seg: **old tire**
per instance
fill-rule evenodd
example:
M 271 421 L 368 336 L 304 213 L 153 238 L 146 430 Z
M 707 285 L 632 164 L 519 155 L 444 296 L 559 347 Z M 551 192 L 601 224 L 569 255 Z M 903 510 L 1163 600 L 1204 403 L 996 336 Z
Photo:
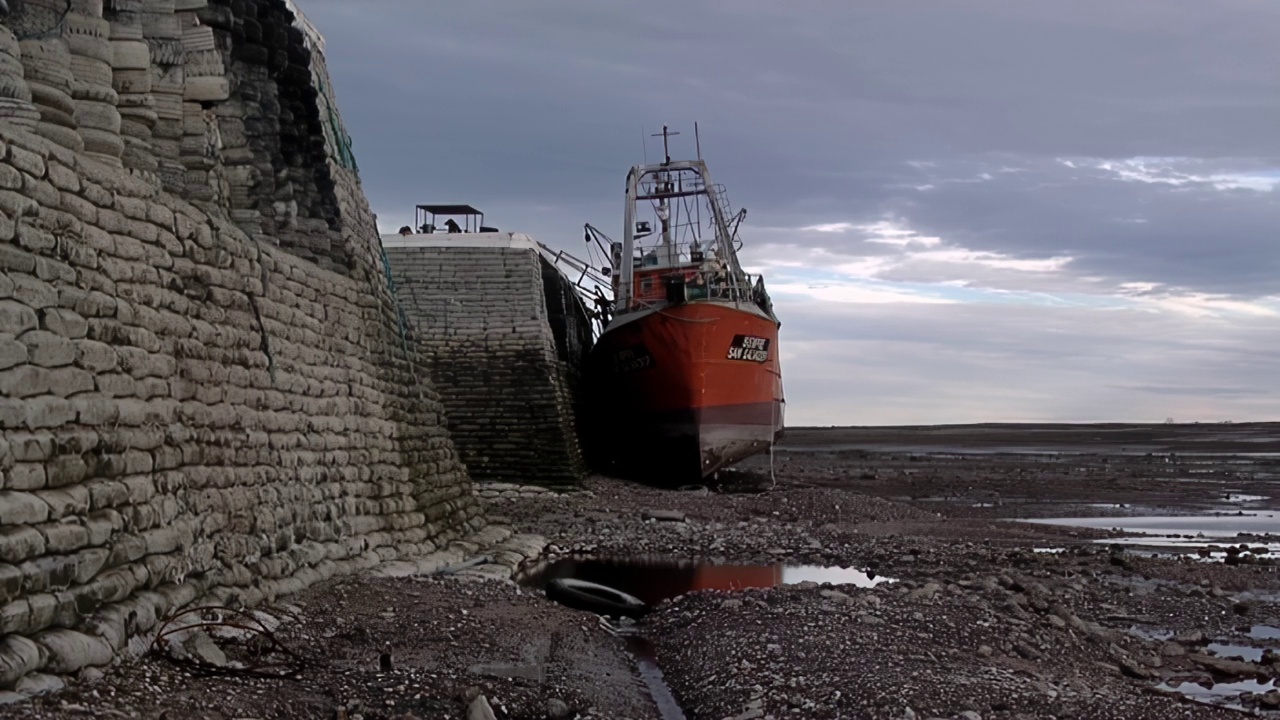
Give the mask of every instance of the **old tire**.
M 546 588 L 547 597 L 568 606 L 602 615 L 636 617 L 642 615 L 648 610 L 648 606 L 638 598 L 610 587 L 573 578 L 560 578 L 549 581 Z

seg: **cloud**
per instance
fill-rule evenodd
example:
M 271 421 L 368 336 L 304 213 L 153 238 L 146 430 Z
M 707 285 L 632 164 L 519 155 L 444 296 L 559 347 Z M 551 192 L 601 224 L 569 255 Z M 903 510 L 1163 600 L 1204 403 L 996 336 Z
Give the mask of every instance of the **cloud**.
M 868 242 L 892 245 L 903 247 L 914 245 L 920 245 L 926 247 L 936 247 L 942 243 L 941 238 L 936 236 L 926 237 L 921 236 L 917 233 L 894 222 L 883 220 L 870 225 L 856 226 L 870 235 L 864 239 Z
M 1160 422 L 1167 418 L 1207 421 L 1273 418 L 1280 391 L 1272 380 L 1274 353 L 1280 352 L 1273 321 L 1249 320 L 1236 324 L 1125 309 L 1084 309 L 967 303 L 947 305 L 896 306 L 892 313 L 874 306 L 808 304 L 790 305 L 781 338 L 789 420 L 799 424 L 917 424 L 1000 421 L 1021 422 Z M 993 403 L 1002 408 L 999 416 L 991 413 Z
M 1171 294 L 1147 298 L 1147 302 L 1159 308 L 1167 309 L 1182 314 L 1198 317 L 1220 317 L 1226 315 L 1245 315 L 1268 318 L 1280 316 L 1280 312 L 1277 308 L 1276 298 L 1269 298 L 1252 301 L 1237 300 L 1227 296 L 1214 296 L 1198 293 L 1181 295 Z
M 985 287 L 1001 290 L 1025 290 L 1035 283 L 1026 279 L 1012 280 L 1015 276 L 1056 274 L 1067 268 L 1073 258 L 1061 256 L 1039 258 L 1015 257 L 992 251 L 978 251 L 952 245 L 941 237 L 921 235 L 900 220 L 890 219 L 871 223 L 837 222 L 794 228 L 759 228 L 765 244 L 746 253 L 754 272 L 768 274 L 780 272 L 786 277 L 798 276 L 797 268 L 820 269 L 831 280 L 872 280 L 957 287 Z M 911 295 L 917 297 L 915 293 L 885 293 L 882 287 L 875 295 L 879 298 Z M 836 243 L 825 246 L 824 236 L 840 235 Z
M 792 281 L 769 283 L 770 295 L 779 300 L 792 296 L 829 302 L 864 304 L 913 303 L 942 304 L 956 302 L 955 300 L 918 293 L 905 289 L 888 286 L 853 282 L 811 283 Z
M 1180 165 L 1198 165 L 1196 160 L 1188 158 L 1130 158 L 1118 161 L 1097 161 L 1096 168 L 1116 174 L 1121 180 L 1154 184 L 1164 184 L 1176 187 L 1195 185 L 1206 186 L 1219 191 L 1246 190 L 1261 193 L 1271 193 L 1280 183 L 1280 169 L 1262 173 L 1236 172 L 1221 172 L 1206 174 L 1198 174 L 1179 169 Z
M 839 222 L 835 223 L 830 223 L 820 224 L 801 228 L 799 230 L 826 233 L 845 233 L 857 227 L 856 225 L 846 222 Z
M 1071 262 L 1071 257 L 1056 257 L 1041 259 L 1021 259 L 1013 258 L 994 252 L 969 250 L 961 248 L 953 248 L 912 253 L 908 257 L 911 261 L 959 264 L 974 264 L 991 268 L 1015 270 L 1023 272 L 1048 273 L 1060 271 Z
M 1171 396 L 1214 396 L 1232 398 L 1241 397 L 1245 398 L 1255 396 L 1258 392 L 1257 388 L 1239 386 L 1229 387 L 1164 386 L 1156 385 L 1133 385 L 1129 386 L 1113 386 L 1115 390 L 1137 392 Z

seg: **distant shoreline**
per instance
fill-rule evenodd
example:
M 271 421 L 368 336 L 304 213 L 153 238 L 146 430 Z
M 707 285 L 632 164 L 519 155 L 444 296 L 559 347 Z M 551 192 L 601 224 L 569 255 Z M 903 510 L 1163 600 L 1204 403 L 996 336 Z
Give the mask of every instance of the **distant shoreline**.
M 776 449 L 826 449 L 838 451 L 945 453 L 970 451 L 1003 452 L 1087 453 L 1092 452 L 1230 454 L 1268 455 L 1280 452 L 1280 422 L 1242 422 L 1238 423 L 1079 423 L 1000 423 L 900 426 L 788 427 Z

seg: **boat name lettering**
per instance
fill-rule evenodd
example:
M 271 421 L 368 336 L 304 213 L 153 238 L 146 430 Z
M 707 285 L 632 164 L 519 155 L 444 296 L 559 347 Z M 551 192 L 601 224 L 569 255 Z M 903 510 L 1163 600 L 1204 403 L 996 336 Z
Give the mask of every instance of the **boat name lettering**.
M 645 369 L 653 366 L 653 357 L 644 345 L 638 345 L 621 350 L 615 354 L 614 363 L 616 373 L 627 373 Z
M 727 358 L 731 360 L 748 361 L 762 363 L 768 361 L 770 340 L 766 338 L 747 335 L 736 335 L 728 350 Z

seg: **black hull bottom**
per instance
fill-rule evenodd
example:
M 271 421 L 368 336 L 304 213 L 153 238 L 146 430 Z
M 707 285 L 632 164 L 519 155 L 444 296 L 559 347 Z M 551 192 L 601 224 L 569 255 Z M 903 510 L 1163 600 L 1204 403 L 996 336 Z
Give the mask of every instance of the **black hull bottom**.
M 776 402 L 694 409 L 642 416 L 620 426 L 597 426 L 602 432 L 589 442 L 592 464 L 598 472 L 662 487 L 672 487 L 701 482 L 718 471 L 749 457 L 767 451 L 781 434 L 776 419 L 782 411 Z

